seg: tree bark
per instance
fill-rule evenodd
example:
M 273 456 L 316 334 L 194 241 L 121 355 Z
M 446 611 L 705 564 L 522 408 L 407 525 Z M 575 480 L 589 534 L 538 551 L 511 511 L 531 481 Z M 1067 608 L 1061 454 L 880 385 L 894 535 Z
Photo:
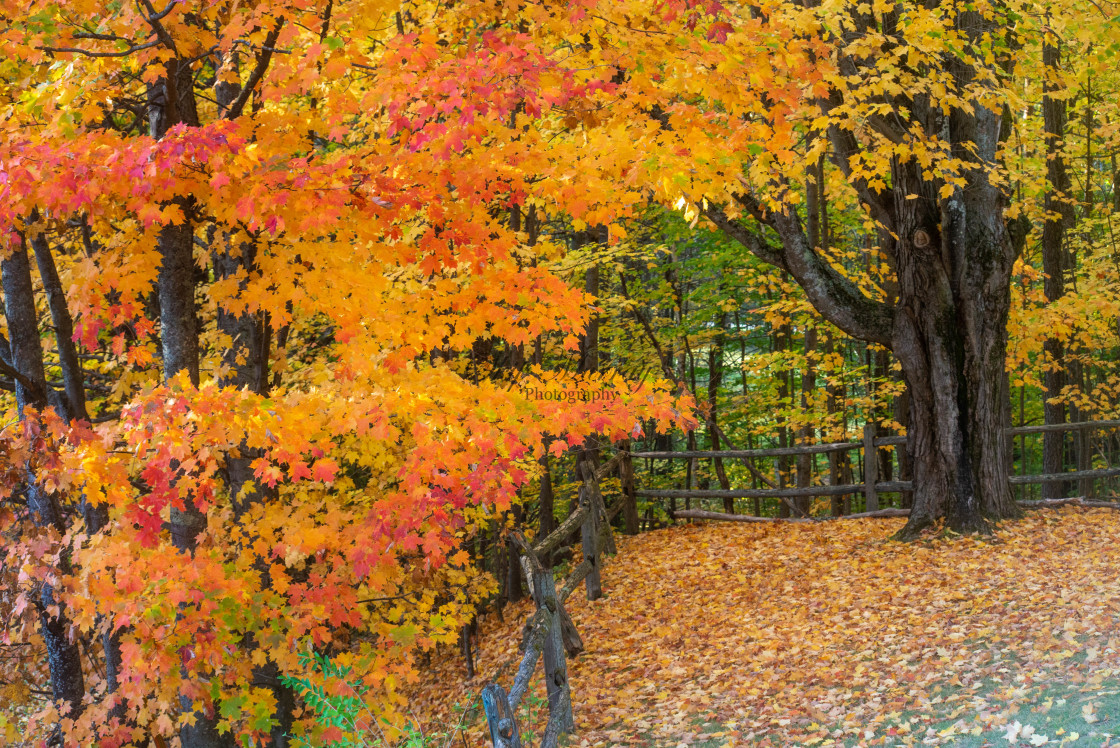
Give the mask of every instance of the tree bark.
M 898 239 L 879 248 L 893 261 L 898 291 L 893 305 L 867 295 L 809 243 L 797 213 L 791 208 L 774 209 L 749 192 L 734 196 L 746 213 L 775 231 L 781 244 L 773 247 L 764 236 L 709 204 L 704 215 L 760 258 L 791 274 L 816 309 L 828 320 L 853 337 L 889 347 L 900 362 L 910 393 L 909 459 L 914 481 L 913 510 L 900 538 L 912 538 L 942 518 L 957 532 L 986 531 L 990 520 L 1018 516 L 1005 471 L 1006 443 L 1002 435 L 1008 403 L 1004 376 L 1011 275 L 1015 252 L 1003 215 L 1008 199 L 988 175 L 996 168 L 1002 114 L 979 103 L 969 111 L 955 108 L 946 115 L 939 104 L 919 93 L 895 113 L 910 122 L 897 129 L 894 123 L 879 119 L 871 124 L 901 141 L 914 136 L 910 127 L 947 144 L 962 167 L 963 188 L 927 173 L 913 160 L 892 159 L 886 186 L 875 188 L 852 168 L 853 159 L 865 147 L 853 131 L 835 123 L 829 126 L 830 159 L 848 178 L 868 212 Z M 998 32 L 996 21 L 971 10 L 953 11 L 964 45 L 973 49 Z M 949 56 L 945 66 L 956 87 L 988 85 L 962 57 Z M 819 103 L 825 115 L 844 104 L 845 91 L 835 90 Z M 860 60 L 839 49 L 839 65 L 854 75 L 860 74 Z M 779 175 L 772 186 L 780 191 L 791 188 Z M 857 26 L 871 22 L 854 16 Z
M 73 336 L 73 320 L 68 307 L 66 297 L 50 246 L 45 235 L 38 233 L 30 238 L 51 315 L 62 376 L 67 421 L 87 421 L 89 417 L 86 406 L 84 377 Z M 113 629 L 110 621 L 98 618 L 105 629 L 101 636 L 105 662 L 106 694 L 114 694 L 118 689 L 122 663 L 120 644 L 120 632 Z M 83 495 L 80 508 L 89 534 L 97 533 L 107 526 L 109 518 L 107 506 L 90 504 Z M 124 703 L 118 703 L 110 712 L 111 718 L 124 719 Z M 38 220 L 37 214 L 33 214 L 32 221 Z
M 267 394 L 269 387 L 269 360 L 272 335 L 271 327 L 263 314 L 244 311 L 236 314 L 219 305 L 217 316 L 217 329 L 230 337 L 230 344 L 223 352 L 220 386 L 247 390 L 260 395 Z M 237 454 L 226 455 L 224 477 L 236 520 L 241 523 L 253 507 L 278 500 L 278 490 L 259 483 L 255 478 L 251 463 L 262 454 L 243 443 Z M 297 700 L 294 691 L 280 681 L 280 668 L 275 661 L 270 660 L 253 668 L 254 685 L 270 688 L 276 701 L 275 723 L 270 733 L 274 748 L 288 748 Z M 240 276 L 239 292 L 243 293 L 252 277 L 259 272 L 257 257 L 259 249 L 255 242 L 243 242 L 235 248 L 229 236 L 218 236 L 219 246 L 212 248 L 212 258 L 215 275 L 219 280 Z M 255 561 L 263 589 L 271 587 L 268 559 Z M 249 634 L 243 644 L 247 654 L 257 648 L 256 638 Z M 466 643 L 469 664 L 470 652 L 469 639 Z
M 719 389 L 722 384 L 724 369 L 723 363 L 725 331 L 728 320 L 728 312 L 722 312 L 717 319 L 717 327 L 715 335 L 708 349 L 708 370 L 707 397 L 709 410 L 708 417 L 708 434 L 710 447 L 714 452 L 720 449 L 720 443 L 718 423 L 718 399 Z M 730 490 L 730 483 L 722 459 L 716 456 L 713 460 L 713 468 L 722 489 Z M 724 511 L 735 512 L 734 499 L 724 499 Z
M 811 404 L 810 399 L 816 387 L 816 372 L 813 358 L 816 354 L 817 336 L 816 328 L 810 326 L 806 330 L 804 337 L 804 346 L 805 364 L 801 374 L 800 403 L 804 415 L 809 412 Z M 811 484 L 815 456 L 806 454 L 798 456 L 796 464 L 796 486 L 807 487 Z M 806 421 L 799 430 L 798 438 L 801 445 L 806 446 L 814 442 L 814 429 L 811 422 Z M 813 497 L 795 497 L 794 502 L 801 516 L 809 516 Z
M 3 357 L 6 365 L 12 370 L 19 417 L 23 420 L 31 407 L 41 412 L 47 408 L 49 387 L 46 378 L 27 248 L 22 241 L 0 265 L 0 279 L 4 294 L 4 309 L 10 339 Z M 81 713 L 85 686 L 78 645 L 69 638 L 70 625 L 65 606 L 57 598 L 52 584 L 41 582 L 35 602 L 40 618 L 40 630 L 47 652 L 51 696 L 71 719 Z M 27 503 L 36 524 L 56 531 L 60 537 L 66 534 L 67 528 L 58 496 L 42 487 L 33 472 L 28 468 L 26 485 Z M 57 726 L 48 740 L 51 745 L 62 745 L 61 727 Z M 57 605 L 57 613 L 50 612 Z
M 620 484 L 623 495 L 623 502 L 624 532 L 628 535 L 638 535 L 640 528 L 640 522 L 637 507 L 637 503 L 635 491 L 635 478 L 633 465 L 629 453 L 631 442 L 627 440 L 619 444 L 619 448 L 624 451 L 619 463 Z
M 190 196 L 180 196 L 171 201 L 184 215 L 181 223 L 163 225 L 156 241 L 161 260 L 157 281 L 157 293 L 164 381 L 169 381 L 183 371 L 194 386 L 199 385 L 199 328 L 195 303 L 194 226 Z M 166 64 L 165 75 L 150 86 L 148 97 L 149 133 L 153 138 L 163 138 L 173 126 L 181 124 L 197 127 L 199 123 L 193 88 L 194 81 L 190 65 L 172 57 Z M 219 735 L 216 718 L 196 709 L 190 699 L 179 697 L 183 712 L 194 712 L 195 724 L 182 727 L 179 735 L 182 748 L 233 748 L 232 735 Z M 187 498 L 183 510 L 172 507 L 170 513 L 170 531 L 173 544 L 182 554 L 191 555 L 197 546 L 199 536 L 207 527 L 207 517 Z
M 543 469 L 540 480 L 540 485 L 538 497 L 539 511 L 539 527 L 540 537 L 547 537 L 557 528 L 554 512 L 554 498 L 549 460 L 547 453 L 540 460 Z M 541 559 L 546 568 L 551 566 L 551 554 L 547 554 Z
M 1063 149 L 1066 109 L 1064 100 L 1053 96 L 1058 89 L 1054 76 L 1059 75 L 1060 49 L 1056 40 L 1047 38 L 1043 43 L 1044 93 L 1042 102 L 1045 136 L 1048 186 L 1044 200 L 1045 219 L 1041 240 L 1045 296 L 1048 303 L 1056 303 L 1064 294 L 1064 237 L 1073 216 L 1069 202 L 1070 182 Z M 1064 345 L 1060 338 L 1053 336 L 1044 341 L 1043 348 L 1046 358 L 1044 377 L 1044 420 L 1047 425 L 1065 423 L 1066 415 L 1064 404 L 1058 400 L 1066 383 Z M 1063 472 L 1065 435 L 1061 432 L 1044 432 L 1043 437 L 1043 473 L 1054 474 Z M 1066 496 L 1070 488 L 1069 483 L 1044 483 L 1041 488 L 1042 499 L 1051 499 Z
M 787 319 L 774 331 L 773 346 L 775 351 L 785 351 L 789 349 L 792 343 L 792 327 Z M 779 381 L 778 392 L 779 401 L 784 407 L 790 405 L 792 396 L 791 373 L 790 369 L 784 369 L 778 372 Z M 777 460 L 777 480 L 779 488 L 785 488 L 788 482 L 789 472 L 789 458 L 781 455 Z M 791 431 L 786 417 L 782 417 L 778 431 L 778 440 L 779 448 L 785 448 L 791 446 Z M 791 516 L 791 506 L 789 502 L 782 501 L 779 505 L 779 517 L 787 517 Z M 794 505 L 800 513 L 802 505 Z

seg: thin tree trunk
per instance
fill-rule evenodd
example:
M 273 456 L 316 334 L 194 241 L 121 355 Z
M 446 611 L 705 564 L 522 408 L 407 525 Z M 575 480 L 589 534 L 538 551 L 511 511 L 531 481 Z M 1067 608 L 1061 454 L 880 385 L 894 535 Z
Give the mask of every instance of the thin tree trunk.
M 778 392 L 779 400 L 783 408 L 788 407 L 792 397 L 791 370 L 786 369 L 778 372 L 779 383 Z M 779 352 L 788 350 L 792 341 L 792 328 L 787 320 L 776 329 L 774 335 L 774 351 Z M 781 416 L 778 431 L 778 448 L 785 448 L 791 446 L 791 436 L 787 417 Z M 789 457 L 782 456 L 777 458 L 778 484 L 779 488 L 786 488 L 789 474 Z M 789 503 L 784 501 L 779 501 L 779 517 L 787 518 L 791 515 Z M 798 505 L 799 512 L 802 507 Z
M 554 499 L 549 460 L 547 453 L 541 458 L 542 471 L 538 496 L 539 512 L 539 529 L 540 537 L 546 537 L 556 529 L 557 525 L 554 514 Z M 551 567 L 551 553 L 545 558 L 540 561 L 547 567 Z
M 910 392 L 905 390 L 894 399 L 894 418 L 909 434 L 910 410 Z M 905 448 L 901 448 L 897 453 L 899 468 L 898 481 L 912 481 L 913 476 L 908 453 Z M 913 504 L 913 491 L 902 491 L 900 498 L 901 508 L 910 508 Z
M 640 528 L 639 516 L 637 506 L 635 479 L 633 464 L 630 457 L 631 441 L 627 440 L 619 444 L 619 449 L 625 452 L 619 462 L 620 485 L 623 496 L 623 504 L 624 532 L 628 535 L 638 535 Z
M 32 407 L 40 412 L 49 407 L 49 389 L 46 378 L 27 248 L 23 241 L 0 264 L 0 279 L 4 294 L 4 309 L 10 339 L 0 352 L 15 382 L 16 400 L 21 421 Z M 56 596 L 54 587 L 45 581 L 40 584 L 35 603 L 39 610 L 40 630 L 47 652 L 51 696 L 69 718 L 76 718 L 82 711 L 85 686 L 78 645 L 69 638 L 70 625 L 65 605 Z M 26 485 L 27 504 L 37 525 L 52 528 L 60 537 L 66 534 L 67 528 L 58 496 L 40 485 L 36 476 L 28 469 Z M 51 745 L 63 744 L 60 724 L 48 740 Z
M 52 252 L 45 236 L 41 233 L 31 236 L 31 243 L 51 315 L 62 376 L 67 410 L 66 418 L 71 421 L 88 421 L 89 417 L 86 407 L 84 376 L 74 339 L 73 322 Z M 106 693 L 111 695 L 118 690 L 123 656 L 120 647 L 120 633 L 112 628 L 111 622 L 99 619 L 106 628 L 101 637 L 105 663 Z M 81 507 L 87 530 L 91 535 L 100 532 L 109 522 L 108 506 L 91 504 L 82 496 Z M 116 704 L 110 712 L 111 718 L 124 719 L 124 702 Z
M 1044 89 L 1042 107 L 1044 120 L 1048 185 L 1044 200 L 1045 218 L 1041 240 L 1043 271 L 1045 275 L 1044 292 L 1048 303 L 1053 304 L 1064 295 L 1064 236 L 1072 218 L 1069 200 L 1070 181 L 1066 168 L 1063 146 L 1066 113 L 1064 100 L 1053 95 L 1059 88 L 1053 77 L 1059 74 L 1060 50 L 1057 40 L 1048 38 L 1043 43 Z M 1060 338 L 1053 336 L 1044 340 L 1043 349 L 1048 362 L 1044 374 L 1044 422 L 1049 425 L 1066 423 L 1065 405 L 1058 400 L 1066 383 L 1064 344 Z M 1064 432 L 1044 432 L 1043 437 L 1043 472 L 1050 474 L 1061 473 L 1064 469 L 1063 459 L 1065 436 Z M 1041 496 L 1045 499 L 1065 497 L 1070 488 L 1067 482 L 1042 483 Z
M 800 402 L 804 417 L 810 412 L 812 396 L 816 388 L 816 370 L 813 358 L 816 354 L 817 334 L 816 328 L 811 326 L 806 329 L 804 340 L 805 365 L 801 374 Z M 796 486 L 801 487 L 811 486 L 814 461 L 814 455 L 798 455 L 796 469 Z M 815 441 L 814 428 L 811 422 L 807 419 L 799 430 L 799 442 L 803 445 L 810 445 Z M 802 516 L 810 516 L 812 497 L 805 496 L 792 499 Z
M 506 543 L 508 556 L 505 571 L 505 597 L 507 602 L 515 603 L 523 599 L 525 593 L 522 582 L 520 555 L 515 544 Z M 521 531 L 524 520 L 524 511 L 522 506 L 516 505 L 511 510 L 513 518 L 513 529 Z M 541 538 L 546 537 L 542 530 Z
M 823 235 L 827 219 L 824 206 L 824 160 L 821 156 L 806 183 L 807 237 L 810 245 L 818 251 L 824 251 L 828 241 Z M 804 366 L 801 372 L 800 404 L 804 421 L 797 435 L 802 446 L 812 444 L 814 440 L 814 426 L 806 417 L 810 411 L 812 396 L 816 388 L 816 375 L 815 360 L 817 341 L 817 329 L 810 323 L 806 329 L 803 342 Z M 800 455 L 796 464 L 796 483 L 799 488 L 811 486 L 815 457 L 811 455 Z M 793 500 L 803 516 L 810 515 L 812 497 L 798 497 Z
M 708 350 L 708 371 L 707 396 L 709 409 L 707 430 L 711 450 L 716 451 L 720 449 L 718 422 L 718 397 L 719 389 L 722 384 L 724 368 L 723 363 L 725 330 L 729 315 L 724 311 L 718 318 L 716 334 Z M 730 483 L 721 457 L 714 457 L 713 467 L 722 490 L 730 490 Z M 735 513 L 734 499 L 724 499 L 724 510 L 729 513 Z

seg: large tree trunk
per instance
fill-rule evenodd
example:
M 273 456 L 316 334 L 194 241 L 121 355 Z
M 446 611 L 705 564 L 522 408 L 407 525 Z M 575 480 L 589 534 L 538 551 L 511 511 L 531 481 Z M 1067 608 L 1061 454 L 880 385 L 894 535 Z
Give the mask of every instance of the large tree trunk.
M 791 274 L 823 317 L 854 337 L 889 347 L 900 362 L 910 391 L 909 456 L 914 482 L 913 511 L 900 537 L 911 538 L 943 518 L 954 531 L 985 531 L 989 520 L 1017 516 L 1006 473 L 1006 443 L 1002 433 L 1007 413 L 1005 367 L 1011 272 L 1016 253 L 1003 218 L 1007 199 L 990 177 L 997 165 L 1002 116 L 976 99 L 976 88 L 992 87 L 991 79 L 1006 72 L 997 65 L 980 76 L 972 65 L 995 65 L 982 47 L 1002 31 L 976 11 L 948 8 L 971 56 L 947 56 L 942 60 L 955 88 L 977 102 L 968 110 L 953 107 L 946 116 L 941 101 L 931 101 L 927 93 L 878 101 L 858 85 L 836 89 L 818 103 L 829 118 L 830 159 L 845 175 L 871 217 L 883 227 L 881 246 L 896 273 L 897 296 L 893 303 L 868 296 L 809 241 L 794 208 L 777 209 L 750 192 L 734 195 L 747 214 L 772 228 L 781 241 L 779 247 L 711 205 L 703 206 L 704 215 L 762 259 Z M 852 167 L 867 146 L 852 128 L 851 114 L 837 114 L 837 108 L 851 104 L 864 107 L 868 128 L 897 143 L 935 138 L 948 146 L 965 184 L 958 185 L 920 167 L 916 158 L 891 157 L 888 173 L 875 182 Z M 862 52 L 838 49 L 838 65 L 852 77 L 864 73 Z M 871 31 L 877 21 L 870 13 L 851 16 L 856 31 Z M 778 192 L 791 189 L 786 178 L 775 174 L 772 185 Z M 894 107 L 890 118 L 873 113 L 872 105 Z
M 937 212 L 937 184 L 921 180 L 916 165 L 903 165 L 895 171 L 899 186 L 894 190 L 899 241 L 896 253 L 899 294 L 890 343 L 909 386 L 910 410 L 908 453 L 914 480 L 913 508 L 901 537 L 913 537 L 943 517 L 952 529 L 963 533 L 987 529 L 987 520 L 1017 516 L 1006 473 L 1006 442 L 1002 435 L 1008 404 L 1004 374 L 1012 266 L 1015 256 L 1003 218 L 1004 196 L 978 167 L 967 172 L 968 186 L 956 190 Z M 1000 116 L 981 107 L 971 117 L 954 113 L 948 122 L 956 150 L 970 139 L 994 161 Z M 927 199 L 906 199 L 914 193 Z

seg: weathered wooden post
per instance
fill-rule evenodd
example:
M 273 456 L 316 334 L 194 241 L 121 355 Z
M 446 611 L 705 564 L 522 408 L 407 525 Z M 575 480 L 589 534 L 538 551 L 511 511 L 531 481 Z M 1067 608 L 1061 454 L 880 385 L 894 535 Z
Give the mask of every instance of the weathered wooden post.
M 579 499 L 581 507 L 586 511 L 581 528 L 582 552 L 584 561 L 590 564 L 590 569 L 585 580 L 587 599 L 591 602 L 602 597 L 602 590 L 599 563 L 599 547 L 600 511 L 594 495 L 597 491 L 594 469 L 588 462 L 581 463 L 582 483 L 579 490 Z
M 520 534 L 514 533 L 509 537 L 521 550 L 523 564 L 529 577 L 538 611 L 543 616 L 546 630 L 542 647 L 550 714 L 550 721 L 555 720 L 563 732 L 573 732 L 575 728 L 571 707 L 571 702 L 562 632 L 561 605 L 557 595 L 553 571 L 543 567 L 534 551 Z
M 522 746 L 515 715 L 511 712 L 509 699 L 504 688 L 496 683 L 491 683 L 482 690 L 482 700 L 490 732 L 491 740 L 494 748 L 521 748 Z
M 625 444 L 626 450 L 620 454 L 620 476 L 621 490 L 624 497 L 623 502 L 624 530 L 627 535 L 638 535 L 640 528 L 640 521 L 637 508 L 637 500 L 635 490 L 635 475 L 629 448 L 630 444 L 628 440 Z
M 869 512 L 879 510 L 879 505 L 876 487 L 878 480 L 878 455 L 874 444 L 875 426 L 872 422 L 864 425 L 863 441 L 864 461 L 864 477 L 865 511 Z
M 522 659 L 508 694 L 498 684 L 489 684 L 482 693 L 493 748 L 522 748 L 516 718 L 517 708 L 528 689 L 538 660 L 543 656 L 549 705 L 549 720 L 539 748 L 556 748 L 561 735 L 573 733 L 575 729 L 565 652 L 579 653 L 584 647 L 562 604 L 581 581 L 588 581 L 589 600 L 602 595 L 599 580 L 599 535 L 601 530 L 607 530 L 607 544 L 614 549 L 614 538 L 610 531 L 610 516 L 598 486 L 598 479 L 616 468 L 621 456 L 617 456 L 597 470 L 586 460 L 579 469 L 583 482 L 579 497 L 579 507 L 560 526 L 532 546 L 518 530 L 507 535 L 511 548 L 520 551 L 520 562 L 538 608 L 526 626 Z M 570 574 L 559 593 L 552 570 L 543 568 L 540 557 L 551 552 L 576 530 L 577 525 L 582 528 L 585 558 Z M 591 574 L 595 577 L 596 597 L 591 596 Z M 511 562 L 518 555 L 511 552 Z
M 535 595 L 539 607 L 545 608 L 550 619 L 548 632 L 543 647 L 543 656 L 550 715 L 557 720 L 562 732 L 569 733 L 574 732 L 575 728 L 572 711 L 565 652 L 562 636 L 562 626 L 559 601 L 557 597 L 553 572 L 549 569 L 540 569 L 535 575 Z

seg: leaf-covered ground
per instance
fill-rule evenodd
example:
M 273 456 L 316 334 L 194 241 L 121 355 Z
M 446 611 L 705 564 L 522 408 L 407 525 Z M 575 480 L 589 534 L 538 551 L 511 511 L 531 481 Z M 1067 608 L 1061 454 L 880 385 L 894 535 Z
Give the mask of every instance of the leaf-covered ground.
M 1071 509 L 1031 513 L 987 538 L 938 537 L 908 545 L 888 540 L 901 521 L 848 521 L 808 525 L 693 524 L 620 540 L 620 554 L 604 568 L 605 599 L 588 604 L 579 589 L 567 605 L 588 649 L 569 664 L 578 733 L 570 745 L 678 746 L 1037 745 L 1120 746 L 1120 512 Z M 491 616 L 483 621 L 476 679 L 466 683 L 463 659 L 451 652 L 438 656 L 414 696 L 414 712 L 427 726 L 455 720 L 452 704 L 465 704 L 494 675 L 508 687 L 527 607 L 507 608 L 504 623 Z M 467 745 L 487 745 L 478 722 L 464 737 Z

